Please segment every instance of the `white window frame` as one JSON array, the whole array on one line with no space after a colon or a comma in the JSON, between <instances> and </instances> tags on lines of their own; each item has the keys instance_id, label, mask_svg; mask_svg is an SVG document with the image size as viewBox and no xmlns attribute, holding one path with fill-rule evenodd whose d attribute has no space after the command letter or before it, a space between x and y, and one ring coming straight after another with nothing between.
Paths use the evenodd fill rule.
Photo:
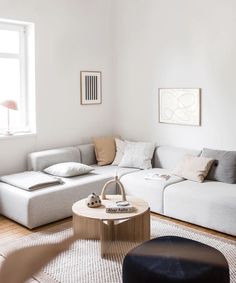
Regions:
<instances>
[{"instance_id":1,"label":"white window frame","mask_svg":"<svg viewBox=\"0 0 236 283\"><path fill-rule=\"evenodd\" d=\"M23 128L11 128L12 134L27 133L36 133L35 108L35 63L34 28L34 24L30 23L23 22L19 22L8 20L0 20L0 29L7 30L11 30L18 31L19 33L20 46L19 47L19 54L9 53L0 53L0 58L14 58L19 59L20 67L20 107L22 112L24 124ZM4 130L0 128L0 135L4 135Z\"/></svg>"}]
</instances>

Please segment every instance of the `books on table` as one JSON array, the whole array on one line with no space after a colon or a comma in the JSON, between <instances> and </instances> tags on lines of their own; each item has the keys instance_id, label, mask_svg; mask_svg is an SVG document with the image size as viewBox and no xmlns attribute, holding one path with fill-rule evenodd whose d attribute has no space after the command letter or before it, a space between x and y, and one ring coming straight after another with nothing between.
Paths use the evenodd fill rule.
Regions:
<instances>
[{"instance_id":1,"label":"books on table","mask_svg":"<svg viewBox=\"0 0 236 283\"><path fill-rule=\"evenodd\" d=\"M106 212L109 213L131 213L135 211L136 209L132 204L128 203L124 206L119 204L120 203L113 203L106 206Z\"/></svg>"}]
</instances>

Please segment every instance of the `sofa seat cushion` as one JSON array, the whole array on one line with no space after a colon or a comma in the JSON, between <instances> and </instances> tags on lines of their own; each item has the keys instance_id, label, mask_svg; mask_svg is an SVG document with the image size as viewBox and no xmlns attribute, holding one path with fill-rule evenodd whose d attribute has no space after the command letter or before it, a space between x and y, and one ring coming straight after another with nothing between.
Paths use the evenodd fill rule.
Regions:
<instances>
[{"instance_id":1,"label":"sofa seat cushion","mask_svg":"<svg viewBox=\"0 0 236 283\"><path fill-rule=\"evenodd\" d=\"M160 168L151 168L153 169L143 170L122 176L120 180L124 186L127 195L132 195L141 198L149 203L151 211L163 214L163 193L166 187L171 184L183 181L181 177L171 175L170 171ZM167 181L163 180L149 180L145 179L145 176L151 173L166 174L171 176Z\"/></svg>"},{"instance_id":2,"label":"sofa seat cushion","mask_svg":"<svg viewBox=\"0 0 236 283\"><path fill-rule=\"evenodd\" d=\"M206 181L203 183L198 183L190 181L186 181L166 187L164 194L164 215L179 219L226 233L236 235L235 219L232 215L236 215L236 184L229 184L213 181Z\"/></svg>"}]
</instances>

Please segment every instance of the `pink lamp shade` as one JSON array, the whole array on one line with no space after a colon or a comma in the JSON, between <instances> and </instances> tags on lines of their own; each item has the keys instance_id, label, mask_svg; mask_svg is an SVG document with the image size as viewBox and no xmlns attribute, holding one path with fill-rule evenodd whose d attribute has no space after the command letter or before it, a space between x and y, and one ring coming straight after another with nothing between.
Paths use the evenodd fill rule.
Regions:
<instances>
[{"instance_id":1,"label":"pink lamp shade","mask_svg":"<svg viewBox=\"0 0 236 283\"><path fill-rule=\"evenodd\" d=\"M2 101L0 104L1 105L9 109L14 110L18 110L18 106L16 102L17 101L11 100L4 100L6 101Z\"/></svg>"}]
</instances>

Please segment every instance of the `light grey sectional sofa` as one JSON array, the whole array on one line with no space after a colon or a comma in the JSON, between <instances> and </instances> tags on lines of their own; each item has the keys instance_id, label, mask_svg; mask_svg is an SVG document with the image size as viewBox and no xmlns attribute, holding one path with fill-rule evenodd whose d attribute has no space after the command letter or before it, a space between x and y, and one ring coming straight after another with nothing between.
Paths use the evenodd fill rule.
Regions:
<instances>
[{"instance_id":1,"label":"light grey sectional sofa","mask_svg":"<svg viewBox=\"0 0 236 283\"><path fill-rule=\"evenodd\" d=\"M168 181L157 181L143 179L147 173L152 171L157 173L170 174L176 165L186 153L197 156L201 154L201 151L190 150L165 146L161 146L156 149L154 156L153 164L155 168L148 170L144 170L120 177L127 194L139 196L149 202L152 211L163 215L178 219L215 230L232 235L236 236L236 184L229 184L221 182L205 180L203 183L199 183L182 179L172 175Z\"/></svg>"},{"instance_id":2,"label":"light grey sectional sofa","mask_svg":"<svg viewBox=\"0 0 236 283\"><path fill-rule=\"evenodd\" d=\"M142 198L148 202L152 211L164 215L182 220L232 235L236 235L236 222L234 218L236 214L236 184L229 184L213 181L207 181L200 183L185 180L179 177L172 175L168 181L149 180L145 179L146 173L155 172L166 174L171 174L172 170L185 154L200 155L200 151L184 149L166 146L161 146L156 148L153 158L153 168L148 170L141 170L130 168L122 168L110 165L100 167L96 165L96 159L93 145L87 144L64 148L31 153L28 157L28 170L40 171L49 166L57 163L73 161L82 163L93 166L95 170L90 174L82 176L70 178L63 178L64 184L41 189L29 192L0 182L0 213L30 228L32 228L71 216L72 212L71 210L72 204L78 200L88 196L91 192L100 193L104 183L114 177L117 169L121 180L124 185L127 194L136 196ZM116 186L111 186L110 190L111 194L116 192Z\"/></svg>"}]
</instances>

